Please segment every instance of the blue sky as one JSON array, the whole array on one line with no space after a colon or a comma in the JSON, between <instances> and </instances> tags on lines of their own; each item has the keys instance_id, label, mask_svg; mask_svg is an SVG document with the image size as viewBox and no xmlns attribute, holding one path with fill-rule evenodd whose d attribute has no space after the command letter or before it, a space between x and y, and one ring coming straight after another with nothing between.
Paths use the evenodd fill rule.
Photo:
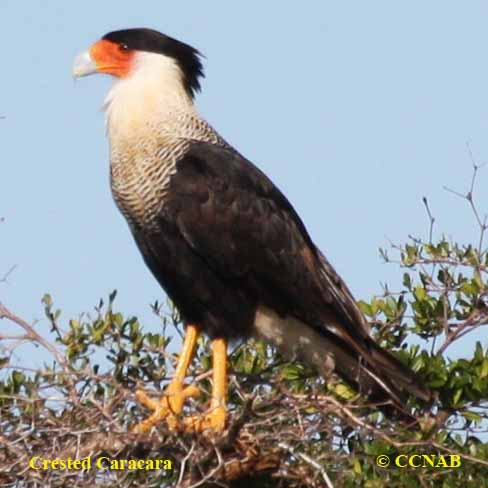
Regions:
<instances>
[{"instance_id":1,"label":"blue sky","mask_svg":"<svg viewBox=\"0 0 488 488\"><path fill-rule=\"evenodd\" d=\"M49 291L66 320L92 308L101 297L118 288L118 310L139 316L147 328L156 326L148 305L164 295L143 264L126 225L113 204L109 190L107 145L101 104L110 84L109 77L95 76L73 83L71 69L74 56L111 29L141 26L152 27L193 45L205 54L206 77L198 103L201 112L223 136L274 180L294 204L319 247L324 251L359 299L381 292L380 282L399 284L402 271L379 260L378 247L406 240L408 234L427 236L429 226L420 198L428 196L437 221L435 229L465 243L477 237L477 227L467 205L442 189L443 184L464 191L468 189L472 169L465 143L469 140L476 160L488 160L488 3L480 1L462 2L313 1L303 2L124 2L108 0L96 4L42 0L2 0L0 4L2 55L0 142L0 218L0 274L17 264L7 283L0 284L0 301L30 321L43 318L41 296ZM488 167L479 175L479 209L487 210ZM43 320L39 330L48 329Z\"/></svg>"}]
</instances>

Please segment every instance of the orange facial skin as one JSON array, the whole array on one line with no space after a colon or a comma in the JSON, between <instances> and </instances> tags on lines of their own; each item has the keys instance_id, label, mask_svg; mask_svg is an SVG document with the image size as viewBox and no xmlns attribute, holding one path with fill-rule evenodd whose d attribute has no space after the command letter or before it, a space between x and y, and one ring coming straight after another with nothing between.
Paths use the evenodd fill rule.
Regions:
<instances>
[{"instance_id":1,"label":"orange facial skin","mask_svg":"<svg viewBox=\"0 0 488 488\"><path fill-rule=\"evenodd\" d=\"M135 55L135 51L129 49L125 46L106 40L100 40L91 46L89 52L91 57L96 64L98 72L112 75L121 78L125 77L130 73L133 60Z\"/></svg>"}]
</instances>

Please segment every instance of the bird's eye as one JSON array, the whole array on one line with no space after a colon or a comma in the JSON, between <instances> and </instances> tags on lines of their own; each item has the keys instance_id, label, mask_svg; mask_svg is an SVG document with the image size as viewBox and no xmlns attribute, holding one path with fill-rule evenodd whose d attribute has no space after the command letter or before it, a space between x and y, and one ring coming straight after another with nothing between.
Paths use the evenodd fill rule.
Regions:
<instances>
[{"instance_id":1,"label":"bird's eye","mask_svg":"<svg viewBox=\"0 0 488 488\"><path fill-rule=\"evenodd\" d=\"M119 43L119 48L121 51L125 51L129 50L129 48L127 44L123 43L121 43L120 45Z\"/></svg>"}]
</instances>

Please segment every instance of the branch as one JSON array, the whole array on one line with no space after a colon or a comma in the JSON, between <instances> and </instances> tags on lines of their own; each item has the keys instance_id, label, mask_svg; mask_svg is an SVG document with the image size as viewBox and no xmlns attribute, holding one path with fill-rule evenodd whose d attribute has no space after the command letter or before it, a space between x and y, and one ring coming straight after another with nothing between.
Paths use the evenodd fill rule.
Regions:
<instances>
[{"instance_id":1,"label":"branch","mask_svg":"<svg viewBox=\"0 0 488 488\"><path fill-rule=\"evenodd\" d=\"M5 318L18 325L26 331L26 336L31 340L36 342L42 346L52 354L56 358L57 362L65 368L69 370L68 365L64 357L58 349L45 339L37 333L33 327L20 317L16 315L8 309L0 302L0 320Z\"/></svg>"},{"instance_id":2,"label":"branch","mask_svg":"<svg viewBox=\"0 0 488 488\"><path fill-rule=\"evenodd\" d=\"M13 265L4 275L1 279L0 277L0 283L6 283L8 279L8 278L13 272L17 267L17 265Z\"/></svg>"},{"instance_id":3,"label":"branch","mask_svg":"<svg viewBox=\"0 0 488 488\"><path fill-rule=\"evenodd\" d=\"M297 452L293 447L288 444L284 442L277 443L279 447L288 451L292 456L300 458L311 466L319 472L324 480L327 488L334 488L334 487L327 473L323 467L316 461L309 456L305 454Z\"/></svg>"}]
</instances>

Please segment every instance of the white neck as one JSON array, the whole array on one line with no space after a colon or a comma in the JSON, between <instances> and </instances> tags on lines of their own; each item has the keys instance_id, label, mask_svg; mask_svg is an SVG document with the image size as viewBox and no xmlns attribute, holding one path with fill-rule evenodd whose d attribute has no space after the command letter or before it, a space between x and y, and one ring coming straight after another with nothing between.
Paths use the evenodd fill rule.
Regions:
<instances>
[{"instance_id":1,"label":"white neck","mask_svg":"<svg viewBox=\"0 0 488 488\"><path fill-rule=\"evenodd\" d=\"M110 136L123 135L133 135L139 128L143 129L154 124L161 125L179 115L195 113L195 108L192 101L183 84L183 76L179 67L173 59L160 54L139 52L136 56L131 74L118 80L114 83L105 100L104 107L107 117L107 128Z\"/></svg>"}]
</instances>

